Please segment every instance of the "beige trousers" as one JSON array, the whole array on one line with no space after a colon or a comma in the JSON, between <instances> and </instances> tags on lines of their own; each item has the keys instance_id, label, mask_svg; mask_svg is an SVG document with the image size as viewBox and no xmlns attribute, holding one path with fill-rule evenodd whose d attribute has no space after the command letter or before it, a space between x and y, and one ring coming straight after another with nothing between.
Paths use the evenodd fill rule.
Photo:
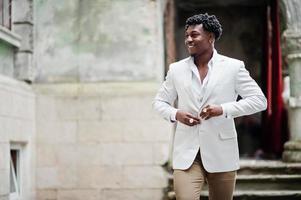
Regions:
<instances>
[{"instance_id":1,"label":"beige trousers","mask_svg":"<svg viewBox=\"0 0 301 200\"><path fill-rule=\"evenodd\" d=\"M190 168L186 170L174 170L173 177L174 175L174 187L176 195L176 200L199 200L201 191L205 181L207 182L209 191L209 200L233 200L233 193L235 186L236 175L236 171L216 173L208 173L204 168L200 157L200 153L198 153L194 162Z\"/></svg>"}]
</instances>

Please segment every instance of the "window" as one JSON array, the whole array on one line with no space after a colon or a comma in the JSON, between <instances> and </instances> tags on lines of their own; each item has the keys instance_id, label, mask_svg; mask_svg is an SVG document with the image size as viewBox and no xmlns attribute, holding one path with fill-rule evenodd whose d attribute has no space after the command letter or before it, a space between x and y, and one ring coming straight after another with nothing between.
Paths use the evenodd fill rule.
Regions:
<instances>
[{"instance_id":1,"label":"window","mask_svg":"<svg viewBox=\"0 0 301 200\"><path fill-rule=\"evenodd\" d=\"M19 199L21 192L21 187L20 189L21 183L21 160L21 145L11 145L10 154L10 200L15 200Z\"/></svg>"},{"instance_id":2,"label":"window","mask_svg":"<svg viewBox=\"0 0 301 200\"><path fill-rule=\"evenodd\" d=\"M9 29L10 31L11 29L11 24L12 8L11 10L12 6L12 0L0 0L0 26L3 26Z\"/></svg>"}]
</instances>

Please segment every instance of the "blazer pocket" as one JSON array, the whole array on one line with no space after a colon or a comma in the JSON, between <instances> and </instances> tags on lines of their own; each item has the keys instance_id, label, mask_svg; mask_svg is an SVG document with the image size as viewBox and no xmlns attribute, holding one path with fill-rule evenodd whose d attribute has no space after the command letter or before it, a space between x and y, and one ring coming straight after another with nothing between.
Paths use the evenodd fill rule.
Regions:
<instances>
[{"instance_id":1,"label":"blazer pocket","mask_svg":"<svg viewBox=\"0 0 301 200\"><path fill-rule=\"evenodd\" d=\"M220 131L219 133L219 137L223 140L225 140L235 138L237 137L236 131L234 130L227 130L223 131Z\"/></svg>"}]
</instances>

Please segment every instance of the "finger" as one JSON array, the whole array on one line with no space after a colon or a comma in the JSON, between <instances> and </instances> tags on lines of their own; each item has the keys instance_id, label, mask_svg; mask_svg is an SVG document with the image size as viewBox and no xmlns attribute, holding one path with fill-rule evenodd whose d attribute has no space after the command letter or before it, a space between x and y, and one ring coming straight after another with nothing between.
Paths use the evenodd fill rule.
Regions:
<instances>
[{"instance_id":1,"label":"finger","mask_svg":"<svg viewBox=\"0 0 301 200\"><path fill-rule=\"evenodd\" d=\"M195 118L189 118L188 121L189 126L193 126L199 124L200 124L200 119L193 117Z\"/></svg>"},{"instance_id":2,"label":"finger","mask_svg":"<svg viewBox=\"0 0 301 200\"><path fill-rule=\"evenodd\" d=\"M191 118L186 118L185 123L185 124L189 126L193 126L194 120Z\"/></svg>"},{"instance_id":3,"label":"finger","mask_svg":"<svg viewBox=\"0 0 301 200\"><path fill-rule=\"evenodd\" d=\"M210 110L210 105L206 105L202 110L200 114L200 117L204 118Z\"/></svg>"},{"instance_id":4,"label":"finger","mask_svg":"<svg viewBox=\"0 0 301 200\"><path fill-rule=\"evenodd\" d=\"M194 126L194 124L192 123L187 123L186 125L190 126Z\"/></svg>"},{"instance_id":5,"label":"finger","mask_svg":"<svg viewBox=\"0 0 301 200\"><path fill-rule=\"evenodd\" d=\"M190 124L195 125L202 123L201 122L201 120L199 119L197 120L193 120L193 123Z\"/></svg>"},{"instance_id":6,"label":"finger","mask_svg":"<svg viewBox=\"0 0 301 200\"><path fill-rule=\"evenodd\" d=\"M194 116L190 114L186 115L189 117L187 118L193 119L193 120L198 122L199 121L201 120L199 118Z\"/></svg>"},{"instance_id":7,"label":"finger","mask_svg":"<svg viewBox=\"0 0 301 200\"><path fill-rule=\"evenodd\" d=\"M199 115L201 117L203 117L204 114L202 110Z\"/></svg>"},{"instance_id":8,"label":"finger","mask_svg":"<svg viewBox=\"0 0 301 200\"><path fill-rule=\"evenodd\" d=\"M208 114L205 118L205 120L207 120L211 118L210 114L209 116Z\"/></svg>"},{"instance_id":9,"label":"finger","mask_svg":"<svg viewBox=\"0 0 301 200\"><path fill-rule=\"evenodd\" d=\"M208 111L206 112L202 112L200 115L200 117L204 119L205 118L209 115Z\"/></svg>"}]
</instances>

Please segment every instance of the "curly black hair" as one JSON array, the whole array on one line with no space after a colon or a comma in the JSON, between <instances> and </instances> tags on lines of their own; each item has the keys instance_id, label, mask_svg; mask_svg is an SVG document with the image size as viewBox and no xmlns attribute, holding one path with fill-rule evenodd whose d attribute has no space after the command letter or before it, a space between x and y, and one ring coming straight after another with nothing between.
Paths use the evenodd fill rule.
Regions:
<instances>
[{"instance_id":1,"label":"curly black hair","mask_svg":"<svg viewBox=\"0 0 301 200\"><path fill-rule=\"evenodd\" d=\"M204 14L200 14L189 17L186 21L185 30L187 30L189 26L191 26L201 24L203 25L204 30L214 33L216 41L217 40L218 40L222 34L222 27L215 15L209 15L206 13Z\"/></svg>"}]
</instances>

